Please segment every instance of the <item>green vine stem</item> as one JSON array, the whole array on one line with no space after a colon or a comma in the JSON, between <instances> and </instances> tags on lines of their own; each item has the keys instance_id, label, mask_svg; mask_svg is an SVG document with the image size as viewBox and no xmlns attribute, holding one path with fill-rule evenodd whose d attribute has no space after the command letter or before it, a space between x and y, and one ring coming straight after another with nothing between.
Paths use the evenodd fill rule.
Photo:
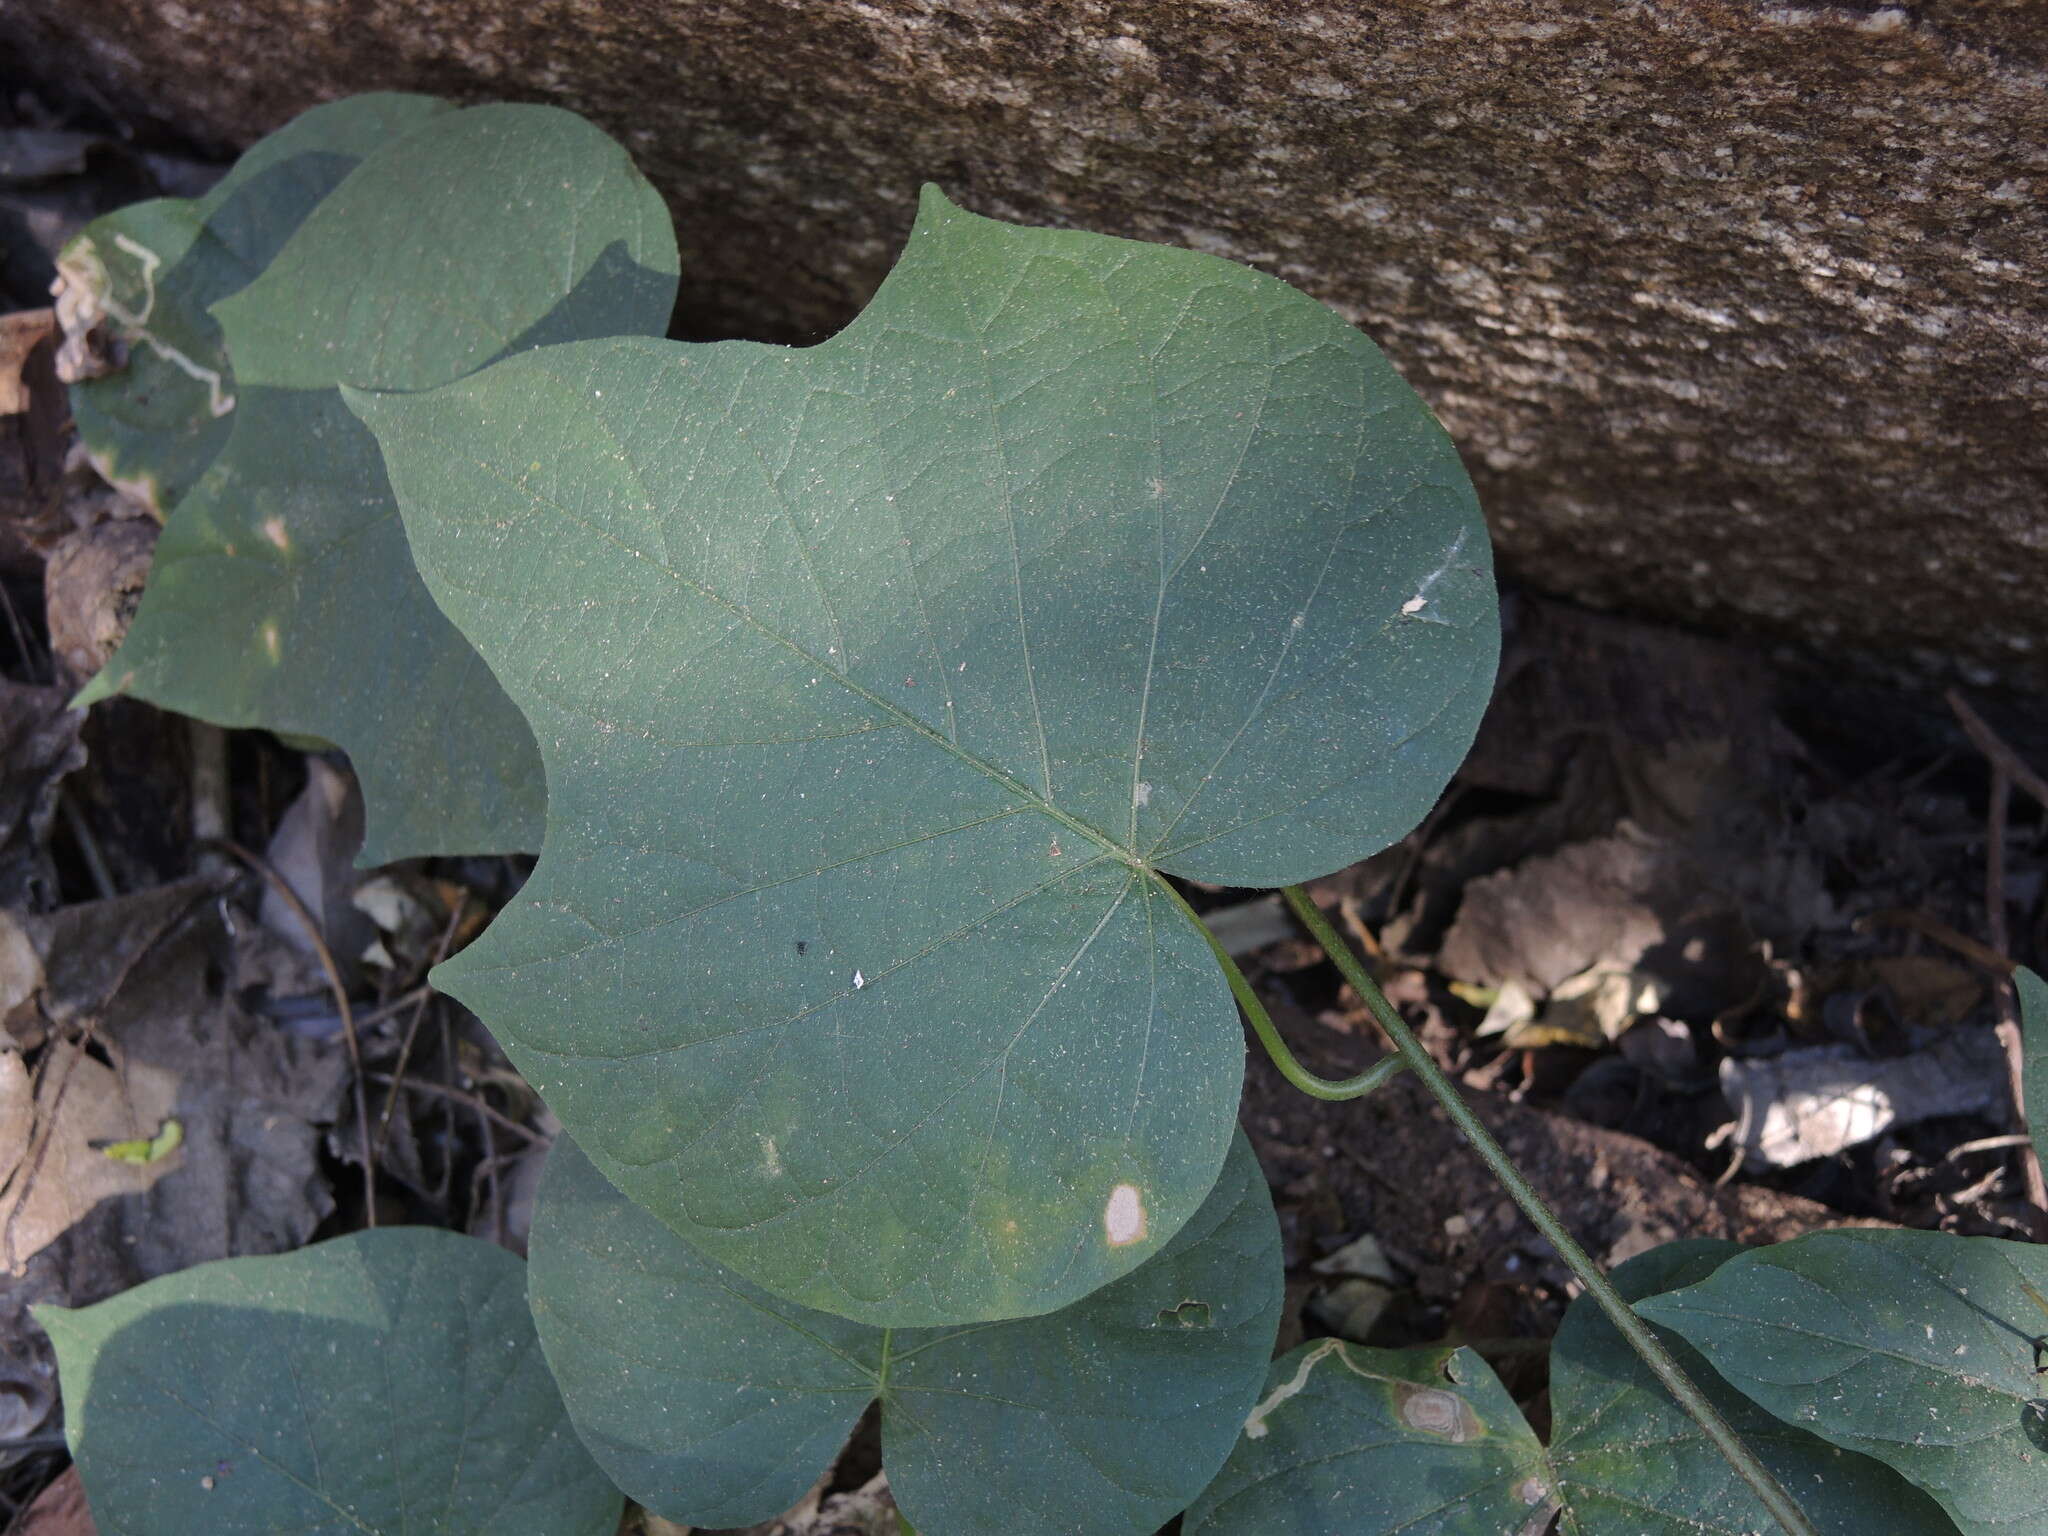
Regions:
<instances>
[{"instance_id":1,"label":"green vine stem","mask_svg":"<svg viewBox=\"0 0 2048 1536\"><path fill-rule=\"evenodd\" d=\"M1407 1068L1408 1062L1398 1055L1387 1057L1353 1078L1338 1080L1322 1078L1303 1066L1288 1047L1258 996L1230 954L1172 883L1154 873L1162 889L1176 902L1205 937L1255 1035L1283 1077L1298 1090L1314 1098L1330 1101L1343 1101L1366 1096Z\"/></svg>"},{"instance_id":2,"label":"green vine stem","mask_svg":"<svg viewBox=\"0 0 2048 1536\"><path fill-rule=\"evenodd\" d=\"M1818 1536L1814 1528L1770 1470L1744 1444L1647 1325L1611 1285L1464 1100L1384 996L1357 958L1301 886L1288 886L1281 895L1386 1030L1406 1064L1419 1077L1539 1233L1548 1240L1618 1330L1755 1493L1787 1536Z\"/></svg>"}]
</instances>

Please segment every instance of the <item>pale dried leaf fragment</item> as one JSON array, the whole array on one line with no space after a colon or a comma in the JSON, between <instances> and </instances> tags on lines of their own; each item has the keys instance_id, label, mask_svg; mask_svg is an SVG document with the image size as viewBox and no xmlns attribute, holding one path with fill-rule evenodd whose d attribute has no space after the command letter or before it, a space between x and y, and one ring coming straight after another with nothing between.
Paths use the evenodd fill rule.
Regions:
<instances>
[{"instance_id":1,"label":"pale dried leaf fragment","mask_svg":"<svg viewBox=\"0 0 2048 1536\"><path fill-rule=\"evenodd\" d=\"M0 1260L14 1273L103 1199L141 1192L181 1164L179 1152L141 1162L108 1158L100 1149L111 1143L153 1140L173 1113L179 1081L176 1073L153 1065L131 1064L117 1072L68 1039L55 1045L41 1072L32 1075L18 1053L0 1051Z\"/></svg>"}]
</instances>

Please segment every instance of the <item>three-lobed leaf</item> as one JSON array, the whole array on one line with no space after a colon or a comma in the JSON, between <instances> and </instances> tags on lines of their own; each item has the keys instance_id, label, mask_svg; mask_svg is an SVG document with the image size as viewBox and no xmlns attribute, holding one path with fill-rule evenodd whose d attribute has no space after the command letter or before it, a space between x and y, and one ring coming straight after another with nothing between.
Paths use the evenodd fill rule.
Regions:
<instances>
[{"instance_id":1,"label":"three-lobed leaf","mask_svg":"<svg viewBox=\"0 0 2048 1536\"><path fill-rule=\"evenodd\" d=\"M1699 1284L1652 1299L1638 1310L1685 1337L1729 1381L1782 1420L1890 1466L1935 1499L1965 1533L2011 1532L2048 1526L2048 1384L2040 1342L2048 1333L2048 1251L2029 1244L1912 1230L1821 1231L1732 1259Z\"/></svg>"},{"instance_id":2,"label":"three-lobed leaf","mask_svg":"<svg viewBox=\"0 0 2048 1536\"><path fill-rule=\"evenodd\" d=\"M67 1436L102 1536L256 1536L285 1531L385 1536L434 1530L446 1536L612 1536L623 1502L573 1432L538 1347L524 1295L524 1265L499 1247L435 1228L382 1228L332 1240L282 1256L217 1261L153 1280L88 1309L36 1309L55 1346L64 1387Z\"/></svg>"},{"instance_id":3,"label":"three-lobed leaf","mask_svg":"<svg viewBox=\"0 0 2048 1536\"><path fill-rule=\"evenodd\" d=\"M950 1330L885 1330L805 1309L766 1293L697 1252L623 1195L566 1138L557 1142L543 1179L533 1227L530 1292L538 1332L575 1424L603 1468L637 1500L671 1519L729 1527L765 1519L794 1503L826 1467L869 1400L881 1398L883 1461L902 1511L921 1531L1146 1536L1185 1505L1220 1466L1263 1379L1283 1296L1278 1231L1261 1171L1241 1135L1209 1200L1168 1246L1131 1274L1057 1314Z\"/></svg>"},{"instance_id":4,"label":"three-lobed leaf","mask_svg":"<svg viewBox=\"0 0 2048 1536\"><path fill-rule=\"evenodd\" d=\"M73 325L95 319L128 349L127 364L114 374L74 384L70 401L80 437L100 474L161 515L173 507L219 454L231 431L236 382L218 324L208 310L258 277L305 218L364 158L454 106L432 97L374 92L312 109L256 144L203 198L147 200L96 219L67 245L58 262L67 284L63 310Z\"/></svg>"},{"instance_id":5,"label":"three-lobed leaf","mask_svg":"<svg viewBox=\"0 0 2048 1536\"><path fill-rule=\"evenodd\" d=\"M1554 1435L1547 1451L1486 1363L1469 1349L1372 1350L1329 1339L1304 1346L1274 1365L1267 1391L1222 1473L1188 1514L1188 1536L1364 1536L1425 1529L1447 1536L1538 1536L1555 1524L1562 1536L1746 1536L1775 1528L1768 1511L1589 1298L1581 1296L1570 1308L1554 1342L1550 1376ZM1952 1529L1936 1506L1886 1467L1769 1416L1716 1376L1684 1344L1669 1341L1689 1374L1824 1533L1859 1536L1880 1509L1893 1536L1946 1536ZM1610 1278L1631 1301L1698 1279L1741 1250L1737 1244L1701 1240L1667 1244L1619 1266Z\"/></svg>"},{"instance_id":6,"label":"three-lobed leaf","mask_svg":"<svg viewBox=\"0 0 2048 1536\"><path fill-rule=\"evenodd\" d=\"M535 878L483 939L436 974L489 1024L606 1175L702 1250L778 1295L874 1325L921 1326L1044 1313L1085 1295L1156 1254L1207 1196L1233 1129L1244 1052L1233 1005L1202 936L1159 876L1271 885L1342 867L1402 835L1429 806L1467 747L1489 689L1499 638L1487 538L1455 449L1370 342L1278 281L1210 257L1085 234L1021 229L968 215L930 192L905 254L868 309L838 337L808 350L623 340L533 351L427 395L349 397L382 443L422 575L531 720L547 761L549 834Z\"/></svg>"},{"instance_id":7,"label":"three-lobed leaf","mask_svg":"<svg viewBox=\"0 0 2048 1536\"><path fill-rule=\"evenodd\" d=\"M512 351L566 339L666 329L678 264L666 210L618 145L571 113L535 106L491 106L436 115L367 158L309 212L259 276L214 306L233 365L237 402L227 445L169 519L137 617L122 647L81 700L122 692L226 725L259 726L333 742L350 752L367 800L365 859L536 848L542 835L543 768L527 725L484 663L439 612L415 572L375 441L342 403L338 385L410 390L445 383Z\"/></svg>"}]
</instances>

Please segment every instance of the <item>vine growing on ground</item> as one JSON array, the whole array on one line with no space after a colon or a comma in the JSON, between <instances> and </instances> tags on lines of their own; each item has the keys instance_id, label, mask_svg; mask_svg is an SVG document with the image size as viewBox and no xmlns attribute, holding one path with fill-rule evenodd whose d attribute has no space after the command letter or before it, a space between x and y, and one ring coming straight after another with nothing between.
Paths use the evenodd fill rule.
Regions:
<instances>
[{"instance_id":1,"label":"vine growing on ground","mask_svg":"<svg viewBox=\"0 0 2048 1536\"><path fill-rule=\"evenodd\" d=\"M131 634L82 703L114 693L343 747L365 781L369 856L539 849L532 880L435 982L476 1011L560 1118L522 1283L516 1260L475 1240L405 1228L197 1268L76 1313L43 1309L62 1367L70 1440L103 1531L610 1531L623 1493L669 1519L728 1526L771 1517L810 1487L869 1402L880 1401L884 1462L905 1517L929 1536L1028 1531L1140 1536L1179 1513L1203 1536L1319 1531L1869 1531L2048 1530L2038 1341L2048 1328L2048 1266L2030 1245L1908 1232L1820 1233L1766 1250L1680 1242L1603 1277L1470 1111L1299 885L1389 846L1423 817L1468 748L1492 684L1499 630L1486 528L1450 440L1373 345L1277 280L1203 254L977 218L928 189L904 255L843 333L810 349L663 339L680 263L666 212L614 143L565 112L378 95L317 109L256 147L206 200L140 205L89 227L63 262L77 422L96 463L168 513L156 569ZM1238 1011L1295 1086L1340 1101L1414 1071L1586 1287L1554 1344L1548 1445L1470 1350L1375 1351L1325 1338L1269 1362L1282 1300L1278 1237L1267 1188L1235 1123L1245 1044ZM1390 1034L1398 1055L1343 1084L1307 1074L1174 881L1277 887ZM2020 974L2032 1040L2048 1001ZM112 342L128 366L84 378ZM404 1357L404 1394L371 1367Z\"/></svg>"}]
</instances>

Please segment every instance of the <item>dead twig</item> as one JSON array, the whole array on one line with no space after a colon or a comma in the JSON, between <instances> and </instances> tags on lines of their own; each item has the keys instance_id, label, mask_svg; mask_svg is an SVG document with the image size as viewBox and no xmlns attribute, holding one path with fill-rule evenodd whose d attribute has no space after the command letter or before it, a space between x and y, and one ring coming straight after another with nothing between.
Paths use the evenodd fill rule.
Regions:
<instances>
[{"instance_id":1,"label":"dead twig","mask_svg":"<svg viewBox=\"0 0 2048 1536\"><path fill-rule=\"evenodd\" d=\"M215 843L257 873L293 912L306 933L327 978L341 1020L353 1074L353 1098L362 1150L366 1226L375 1227L376 1152L371 1136L360 1043L352 1007L337 966L319 924L298 894L267 860L225 837Z\"/></svg>"},{"instance_id":2,"label":"dead twig","mask_svg":"<svg viewBox=\"0 0 2048 1536\"><path fill-rule=\"evenodd\" d=\"M73 795L60 790L58 800L65 824L86 868L96 893L101 900L111 900L118 892L98 843Z\"/></svg>"},{"instance_id":3,"label":"dead twig","mask_svg":"<svg viewBox=\"0 0 2048 1536\"><path fill-rule=\"evenodd\" d=\"M2048 787L1952 689L1946 697L1962 728L1991 764L1991 779L1988 799L1984 897L1990 947L2001 954L2010 953L2006 908L2005 845L2012 787L2019 781L2044 806L2048 806ZM2027 1131L2024 1090L2025 1049L2013 982L2008 974L1994 983L1998 1015L1997 1032L2006 1056L2011 1100L2010 1124L2018 1131ZM2033 1208L2036 1237L2048 1236L2048 1189L2038 1157L2030 1141L2017 1149L2028 1203Z\"/></svg>"},{"instance_id":4,"label":"dead twig","mask_svg":"<svg viewBox=\"0 0 2048 1536\"><path fill-rule=\"evenodd\" d=\"M488 1169L488 1197L490 1205L490 1223L491 1241L502 1248L505 1236L501 1188L498 1171L499 1158L490 1120L480 1099L476 1106L484 1157L472 1179L472 1218L474 1213L480 1175Z\"/></svg>"},{"instance_id":5,"label":"dead twig","mask_svg":"<svg viewBox=\"0 0 2048 1536\"><path fill-rule=\"evenodd\" d=\"M2048 780L2024 761L2010 745L1997 735L1956 690L1950 688L1944 696L1963 731L1995 768L2002 768L2013 785L2023 790L2044 808L2048 808Z\"/></svg>"},{"instance_id":6,"label":"dead twig","mask_svg":"<svg viewBox=\"0 0 2048 1536\"><path fill-rule=\"evenodd\" d=\"M393 1070L393 1080L380 1116L376 1134L377 1151L381 1153L387 1141L399 1092L432 989L423 985L415 992L416 1000ZM459 893L437 945L432 965L437 965L445 959L466 909L469 894L466 890Z\"/></svg>"},{"instance_id":7,"label":"dead twig","mask_svg":"<svg viewBox=\"0 0 2048 1536\"><path fill-rule=\"evenodd\" d=\"M1904 927L1920 933L2001 977L2010 975L2015 963L2000 949L1990 947L1926 913L1914 909L1886 908L1863 915L1852 924L1852 931L1861 935L1877 927Z\"/></svg>"},{"instance_id":8,"label":"dead twig","mask_svg":"<svg viewBox=\"0 0 2048 1536\"><path fill-rule=\"evenodd\" d=\"M447 1086L422 1080L409 1079L400 1084L388 1073L368 1073L369 1081L390 1084L409 1093L419 1093L456 1103L470 1108L490 1119L492 1123L519 1136L534 1144L546 1144L550 1138L490 1107L478 1095Z\"/></svg>"}]
</instances>

